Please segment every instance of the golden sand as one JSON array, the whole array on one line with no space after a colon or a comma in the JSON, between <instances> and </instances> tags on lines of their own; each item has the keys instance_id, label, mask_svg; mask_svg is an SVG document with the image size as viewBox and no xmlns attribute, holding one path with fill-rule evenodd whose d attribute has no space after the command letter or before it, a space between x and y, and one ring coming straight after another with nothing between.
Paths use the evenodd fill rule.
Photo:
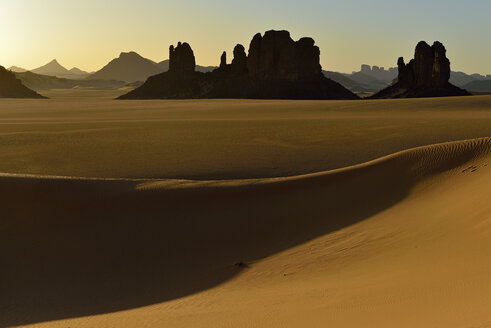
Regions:
<instances>
[{"instance_id":1,"label":"golden sand","mask_svg":"<svg viewBox=\"0 0 491 328\"><path fill-rule=\"evenodd\" d=\"M3 150L0 180L0 327L452 327L487 327L491 325L491 138L476 138L490 131L489 96L464 99L360 102L265 102L244 101L162 102L123 103L119 109L103 98L81 107L72 100L47 100L61 103L58 109L33 102L30 109L13 101L0 102L0 140ZM226 126L238 122L249 126L223 143L239 148L226 152L220 142L207 143L195 138L194 143L209 150L210 157L192 158L192 141L181 131L183 151L171 150L165 140L172 134L164 128L177 124L191 135L208 123L215 142L227 134ZM106 148L90 149L88 139L97 148L101 136L111 137L109 127L127 128L118 133L128 152L146 156L161 152L172 152L171 164L165 162L163 154L144 160L132 170L131 157ZM149 132L133 145L125 138L136 125ZM447 141L468 135L474 139L420 147L402 151L408 145ZM85 162L62 156L70 146L85 152ZM273 143L249 142L253 129L264 132ZM247 166L245 153L256 147L260 155ZM225 178L238 172L238 177L220 181L212 178L223 167ZM59 134L72 139L52 146L57 125ZM154 139L160 130L164 140L140 149L139 145ZM350 164L341 169L323 170L345 161ZM195 176L200 180L154 178ZM289 142L299 144L296 152L283 145ZM345 119L345 131L328 129L339 125ZM37 147L49 153L33 157ZM91 179L60 177L64 175L96 177ZM57 149L61 164L51 160ZM377 142L366 141L370 130ZM5 132L14 133L6 143ZM350 153L341 161L334 157ZM415 111L411 121L411 105Z\"/></svg>"}]
</instances>

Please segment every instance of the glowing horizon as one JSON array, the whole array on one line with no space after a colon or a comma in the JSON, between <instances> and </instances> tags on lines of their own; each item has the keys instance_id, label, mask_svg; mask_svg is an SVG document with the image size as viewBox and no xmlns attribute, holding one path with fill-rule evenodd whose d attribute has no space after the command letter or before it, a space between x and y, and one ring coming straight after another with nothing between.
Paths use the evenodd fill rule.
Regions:
<instances>
[{"instance_id":1,"label":"glowing horizon","mask_svg":"<svg viewBox=\"0 0 491 328\"><path fill-rule=\"evenodd\" d=\"M122 52L134 51L144 57L157 62L168 59L168 46L182 40L190 43L195 53L197 64L205 66L217 66L222 52L227 51L230 62L233 47L239 42L248 49L249 43L255 33L273 29L287 29L295 40L305 36L313 37L321 51L321 64L325 70L344 72L358 71L361 64L375 65L387 68L396 66L397 58L403 55L406 60L411 59L417 42L424 40L431 44L437 39L446 46L453 70L469 73L491 74L491 44L484 43L481 31L491 31L491 22L486 18L491 9L491 3L483 0L475 0L471 4L453 0L436 0L429 3L423 0L386 2L382 0L354 0L347 3L337 0L308 0L301 2L288 0L250 1L246 3L239 1L210 0L206 3L193 0L160 2L156 0L120 1L115 4L101 3L95 0L79 1L46 0L42 2L33 0L0 0L0 65L5 67L18 66L27 69L34 69L55 59L68 70L74 67L87 71L97 71Z\"/></svg>"}]
</instances>

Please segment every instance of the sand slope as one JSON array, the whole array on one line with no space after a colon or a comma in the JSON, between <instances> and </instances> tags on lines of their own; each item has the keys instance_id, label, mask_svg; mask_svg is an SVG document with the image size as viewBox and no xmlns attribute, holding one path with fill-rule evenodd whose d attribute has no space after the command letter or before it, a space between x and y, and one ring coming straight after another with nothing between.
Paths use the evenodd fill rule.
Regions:
<instances>
[{"instance_id":1,"label":"sand slope","mask_svg":"<svg viewBox=\"0 0 491 328\"><path fill-rule=\"evenodd\" d=\"M417 148L345 169L287 178L217 181L153 180L111 180L2 175L0 179L0 291L0 326L75 327L485 327L491 326L491 137Z\"/></svg>"}]
</instances>

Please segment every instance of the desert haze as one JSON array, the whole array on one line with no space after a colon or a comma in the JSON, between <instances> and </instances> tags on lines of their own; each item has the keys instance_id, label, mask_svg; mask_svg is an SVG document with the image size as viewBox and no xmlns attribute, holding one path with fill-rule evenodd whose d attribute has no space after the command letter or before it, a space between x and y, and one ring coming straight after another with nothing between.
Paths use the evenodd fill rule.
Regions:
<instances>
[{"instance_id":1,"label":"desert haze","mask_svg":"<svg viewBox=\"0 0 491 328\"><path fill-rule=\"evenodd\" d=\"M491 266L491 156L491 97L353 101L175 100L138 102L111 100L116 95L108 91L56 91L47 94L48 100L0 100L1 143L0 182L2 220L0 244L2 263L0 305L0 326L7 327L486 327L490 324Z\"/></svg>"}]
</instances>

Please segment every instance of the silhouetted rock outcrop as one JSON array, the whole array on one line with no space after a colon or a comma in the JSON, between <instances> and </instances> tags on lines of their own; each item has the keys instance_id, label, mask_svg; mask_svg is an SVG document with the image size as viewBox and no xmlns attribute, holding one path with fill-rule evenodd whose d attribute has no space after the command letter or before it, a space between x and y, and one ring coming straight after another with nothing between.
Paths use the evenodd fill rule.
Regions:
<instances>
[{"instance_id":1,"label":"silhouetted rock outcrop","mask_svg":"<svg viewBox=\"0 0 491 328\"><path fill-rule=\"evenodd\" d=\"M222 54L220 62L220 68L222 68L226 67L227 63L227 55L225 50Z\"/></svg>"},{"instance_id":2,"label":"silhouetted rock outcrop","mask_svg":"<svg viewBox=\"0 0 491 328\"><path fill-rule=\"evenodd\" d=\"M15 74L12 72L7 70L2 66L0 66L0 98L45 98L34 91L24 86L20 80L16 78Z\"/></svg>"},{"instance_id":3,"label":"silhouetted rock outcrop","mask_svg":"<svg viewBox=\"0 0 491 328\"><path fill-rule=\"evenodd\" d=\"M170 46L169 57L169 71L178 72L194 72L196 64L194 55L193 51L188 43L181 43L180 41L175 49L173 45Z\"/></svg>"},{"instance_id":4,"label":"silhouetted rock outcrop","mask_svg":"<svg viewBox=\"0 0 491 328\"><path fill-rule=\"evenodd\" d=\"M320 51L318 47L314 46L314 40L310 38L303 38L296 42L291 39L289 32L285 31L267 31L263 38L260 33L255 35L252 41L249 49L248 66L250 76L262 79L275 79L296 80L301 77L318 76L322 70L319 63L320 59Z\"/></svg>"},{"instance_id":5,"label":"silhouetted rock outcrop","mask_svg":"<svg viewBox=\"0 0 491 328\"><path fill-rule=\"evenodd\" d=\"M232 64L226 64L226 53L221 54L220 67L211 72L203 73L195 71L195 59L191 47L186 43L179 43L177 47L170 46L171 60L169 71L149 78L142 86L120 97L120 99L155 99L190 98L244 98L267 99L358 99L356 95L339 84L327 78L323 75L320 63L320 51L311 38L303 38L298 41L291 40L289 32L285 31L268 31L264 35L256 34L250 44L248 56L243 45L238 44L234 49Z\"/></svg>"},{"instance_id":6,"label":"silhouetted rock outcrop","mask_svg":"<svg viewBox=\"0 0 491 328\"><path fill-rule=\"evenodd\" d=\"M238 75L246 74L247 72L247 57L244 46L237 44L234 49L233 53L234 57L232 61L231 68L233 74Z\"/></svg>"},{"instance_id":7,"label":"silhouetted rock outcrop","mask_svg":"<svg viewBox=\"0 0 491 328\"><path fill-rule=\"evenodd\" d=\"M436 42L431 46L422 40L416 47L414 58L407 65L402 57L398 59L398 68L399 72L397 82L372 96L372 98L402 98L425 97L464 96L470 93L449 83L450 75L450 62L446 56L446 50L442 43Z\"/></svg>"}]
</instances>

